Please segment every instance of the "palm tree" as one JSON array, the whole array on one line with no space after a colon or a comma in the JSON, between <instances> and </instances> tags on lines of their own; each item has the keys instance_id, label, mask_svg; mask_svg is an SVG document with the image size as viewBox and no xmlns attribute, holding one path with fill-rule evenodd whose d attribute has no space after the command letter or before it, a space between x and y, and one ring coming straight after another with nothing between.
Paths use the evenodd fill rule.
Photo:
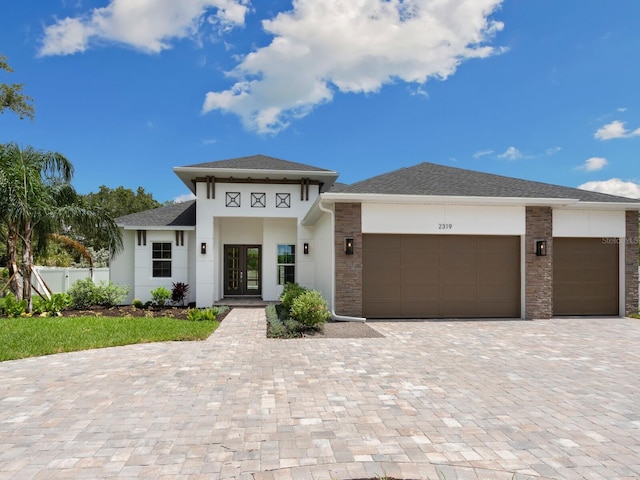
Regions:
<instances>
[{"instance_id":1,"label":"palm tree","mask_svg":"<svg viewBox=\"0 0 640 480\"><path fill-rule=\"evenodd\" d=\"M102 209L90 209L83 205L70 182L73 176L73 166L67 158L56 152L46 152L37 150L31 146L21 149L15 142L0 146L0 196L5 204L0 211L0 234L5 234L7 246L7 262L11 279L10 288L18 298L27 300L27 311L31 311L31 276L35 249L45 249L51 234L60 232L69 226L79 226L90 232L101 232L102 237L110 239L110 250L113 255L122 249L122 241L121 234L112 218Z\"/></svg>"}]
</instances>

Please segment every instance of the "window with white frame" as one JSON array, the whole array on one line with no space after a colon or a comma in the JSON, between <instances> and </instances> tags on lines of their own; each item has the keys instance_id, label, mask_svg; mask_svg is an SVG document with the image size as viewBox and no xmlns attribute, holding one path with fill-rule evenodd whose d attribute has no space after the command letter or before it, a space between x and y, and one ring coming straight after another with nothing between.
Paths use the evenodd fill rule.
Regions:
<instances>
[{"instance_id":1,"label":"window with white frame","mask_svg":"<svg viewBox=\"0 0 640 480\"><path fill-rule=\"evenodd\" d=\"M277 247L277 261L278 283L280 285L284 285L287 283L295 283L295 245L283 244L279 244Z\"/></svg>"},{"instance_id":2,"label":"window with white frame","mask_svg":"<svg viewBox=\"0 0 640 480\"><path fill-rule=\"evenodd\" d=\"M172 276L171 246L171 242L152 242L152 277L161 278L168 278Z\"/></svg>"}]
</instances>

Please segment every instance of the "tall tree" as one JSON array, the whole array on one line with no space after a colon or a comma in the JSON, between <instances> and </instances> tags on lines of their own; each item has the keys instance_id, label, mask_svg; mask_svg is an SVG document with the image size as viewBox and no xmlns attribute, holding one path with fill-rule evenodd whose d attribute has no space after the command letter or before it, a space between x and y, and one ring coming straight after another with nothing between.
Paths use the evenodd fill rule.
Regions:
<instances>
[{"instance_id":1,"label":"tall tree","mask_svg":"<svg viewBox=\"0 0 640 480\"><path fill-rule=\"evenodd\" d=\"M9 109L18 115L20 119L27 117L33 120L35 112L32 98L22 93L23 84L8 84L0 83L0 113L3 113L5 109ZM13 72L13 70L7 62L7 58L0 54L0 70L8 72Z\"/></svg>"},{"instance_id":2,"label":"tall tree","mask_svg":"<svg viewBox=\"0 0 640 480\"><path fill-rule=\"evenodd\" d=\"M4 233L7 246L7 264L12 281L10 287L17 297L27 299L29 312L31 308L31 274L36 248L45 248L51 234L63 231L72 224L92 233L100 232L103 237L108 239L110 250L114 254L123 248L121 234L112 218L102 209L90 209L81 203L79 197L70 183L73 176L73 166L69 160L57 152L43 152L30 147L22 149L15 143L0 146L0 194L4 201L4 207L0 211L0 233Z\"/></svg>"},{"instance_id":3,"label":"tall tree","mask_svg":"<svg viewBox=\"0 0 640 480\"><path fill-rule=\"evenodd\" d=\"M103 185L99 187L99 191L90 193L83 196L83 202L87 208L94 209L103 209L114 219L118 217L160 207L162 204L155 200L151 193L146 192L144 188L139 186L136 191L120 186L114 189ZM93 235L89 232L79 229L74 229L72 233L75 238L80 239L87 245L96 250L100 250L104 248L108 248L108 240L102 235Z\"/></svg>"}]
</instances>

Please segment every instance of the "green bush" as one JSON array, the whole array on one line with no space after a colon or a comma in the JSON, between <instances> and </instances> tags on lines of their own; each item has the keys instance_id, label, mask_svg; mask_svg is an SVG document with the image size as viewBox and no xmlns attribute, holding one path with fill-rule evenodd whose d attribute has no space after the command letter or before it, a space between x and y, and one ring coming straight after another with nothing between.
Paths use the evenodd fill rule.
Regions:
<instances>
[{"instance_id":1,"label":"green bush","mask_svg":"<svg viewBox=\"0 0 640 480\"><path fill-rule=\"evenodd\" d=\"M5 297L0 299L0 313L8 317L12 318L16 318L22 316L26 312L27 302L25 299L18 301L12 293L8 293Z\"/></svg>"},{"instance_id":2,"label":"green bush","mask_svg":"<svg viewBox=\"0 0 640 480\"><path fill-rule=\"evenodd\" d=\"M212 308L200 309L190 309L187 314L187 320L192 321L216 321L219 311L216 307Z\"/></svg>"},{"instance_id":3,"label":"green bush","mask_svg":"<svg viewBox=\"0 0 640 480\"><path fill-rule=\"evenodd\" d=\"M161 307L163 307L167 301L171 298L172 294L167 288L163 287L158 287L150 292L152 297L153 303Z\"/></svg>"},{"instance_id":4,"label":"green bush","mask_svg":"<svg viewBox=\"0 0 640 480\"><path fill-rule=\"evenodd\" d=\"M97 304L97 288L91 278L87 278L85 279L77 280L69 289L67 293L71 298L73 308L78 309L84 309Z\"/></svg>"},{"instance_id":5,"label":"green bush","mask_svg":"<svg viewBox=\"0 0 640 480\"><path fill-rule=\"evenodd\" d=\"M122 302L126 297L130 289L130 286L122 286L112 283L101 282L97 286L90 277L85 279L77 280L68 291L74 309L84 309L94 305L104 306L108 308L112 307Z\"/></svg>"},{"instance_id":6,"label":"green bush","mask_svg":"<svg viewBox=\"0 0 640 480\"><path fill-rule=\"evenodd\" d=\"M306 291L294 299L290 312L292 318L303 325L308 328L319 330L323 327L325 322L330 318L330 314L327 303L318 291L313 290L311 291Z\"/></svg>"},{"instance_id":7,"label":"green bush","mask_svg":"<svg viewBox=\"0 0 640 480\"><path fill-rule=\"evenodd\" d=\"M139 299L134 299L132 303L133 307L137 309L143 309L144 307L144 303Z\"/></svg>"},{"instance_id":8,"label":"green bush","mask_svg":"<svg viewBox=\"0 0 640 480\"><path fill-rule=\"evenodd\" d=\"M96 304L110 308L123 302L129 292L130 288L129 286L122 286L109 282L110 283L100 282L95 291L95 300Z\"/></svg>"},{"instance_id":9,"label":"green bush","mask_svg":"<svg viewBox=\"0 0 640 480\"><path fill-rule=\"evenodd\" d=\"M64 293L55 293L51 295L51 298L44 301L43 309L43 313L47 313L49 317L50 316L59 316L61 312L72 304L71 298L68 294Z\"/></svg>"},{"instance_id":10,"label":"green bush","mask_svg":"<svg viewBox=\"0 0 640 480\"><path fill-rule=\"evenodd\" d=\"M308 290L296 283L287 283L284 287L282 292L280 296L280 300L283 307L287 312L290 312L293 305L294 300L299 296Z\"/></svg>"}]
</instances>

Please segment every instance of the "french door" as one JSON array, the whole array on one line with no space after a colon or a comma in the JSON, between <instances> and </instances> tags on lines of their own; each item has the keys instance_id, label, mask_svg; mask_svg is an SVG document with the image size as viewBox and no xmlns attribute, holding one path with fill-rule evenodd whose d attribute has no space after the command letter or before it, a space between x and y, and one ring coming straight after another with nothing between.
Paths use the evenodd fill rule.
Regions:
<instances>
[{"instance_id":1,"label":"french door","mask_svg":"<svg viewBox=\"0 0 640 480\"><path fill-rule=\"evenodd\" d=\"M224 245L224 296L261 296L261 246L255 245Z\"/></svg>"}]
</instances>

